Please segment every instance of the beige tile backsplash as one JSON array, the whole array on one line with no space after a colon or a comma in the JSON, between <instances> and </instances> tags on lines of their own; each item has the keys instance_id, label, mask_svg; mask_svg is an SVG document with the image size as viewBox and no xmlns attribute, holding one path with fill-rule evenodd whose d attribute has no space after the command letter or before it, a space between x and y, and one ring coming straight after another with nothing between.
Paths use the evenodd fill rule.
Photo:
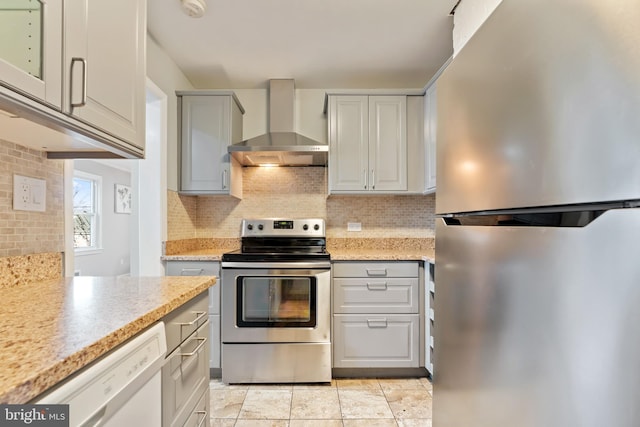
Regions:
<instances>
[{"instance_id":1,"label":"beige tile backsplash","mask_svg":"<svg viewBox=\"0 0 640 427\"><path fill-rule=\"evenodd\" d=\"M64 220L63 161L47 159L46 153L21 146L0 139L0 257L16 256L36 253L55 252L62 252L64 245ZM36 212L13 210L13 178L14 174L46 180L46 212Z\"/></svg>"},{"instance_id":2,"label":"beige tile backsplash","mask_svg":"<svg viewBox=\"0 0 640 427\"><path fill-rule=\"evenodd\" d=\"M317 167L289 167L285 168L243 168L243 199L239 200L229 196L181 196L171 190L168 195L168 240L199 238L238 238L241 219L251 217L319 217L327 220L327 237L377 238L398 237L428 238L434 236L434 217L435 195L395 196L374 195L370 196L327 196L327 168ZM361 222L362 232L347 232L347 222Z\"/></svg>"}]
</instances>

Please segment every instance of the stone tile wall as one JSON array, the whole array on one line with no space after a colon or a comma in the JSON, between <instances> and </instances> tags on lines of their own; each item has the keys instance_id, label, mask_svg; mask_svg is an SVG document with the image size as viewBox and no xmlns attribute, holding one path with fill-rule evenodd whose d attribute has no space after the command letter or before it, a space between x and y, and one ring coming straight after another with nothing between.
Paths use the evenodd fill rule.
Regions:
<instances>
[{"instance_id":1,"label":"stone tile wall","mask_svg":"<svg viewBox=\"0 0 640 427\"><path fill-rule=\"evenodd\" d=\"M63 161L47 159L46 153L20 146L10 142L0 140L0 257L15 256L38 253L51 252L62 252L64 248L64 192ZM13 210L13 178L14 174L46 180L46 212L36 212Z\"/></svg>"},{"instance_id":2,"label":"stone tile wall","mask_svg":"<svg viewBox=\"0 0 640 427\"><path fill-rule=\"evenodd\" d=\"M238 238L241 219L251 217L318 217L327 219L327 237L373 238L400 237L425 238L434 236L435 195L397 196L327 196L327 169L318 167L290 167L286 168L243 168L243 199L239 200L229 196L180 196L174 192L169 192L168 217L168 240L199 238ZM362 232L347 232L347 222L362 222Z\"/></svg>"}]
</instances>

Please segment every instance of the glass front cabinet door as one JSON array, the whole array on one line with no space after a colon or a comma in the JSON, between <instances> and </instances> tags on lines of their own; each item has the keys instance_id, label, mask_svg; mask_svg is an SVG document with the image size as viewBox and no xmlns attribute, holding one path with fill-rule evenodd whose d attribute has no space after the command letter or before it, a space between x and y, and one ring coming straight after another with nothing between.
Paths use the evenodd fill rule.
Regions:
<instances>
[{"instance_id":1,"label":"glass front cabinet door","mask_svg":"<svg viewBox=\"0 0 640 427\"><path fill-rule=\"evenodd\" d=\"M29 98L53 106L60 111L62 94L62 27L63 23L62 2L58 0L1 0L0 5L0 85Z\"/></svg>"}]
</instances>

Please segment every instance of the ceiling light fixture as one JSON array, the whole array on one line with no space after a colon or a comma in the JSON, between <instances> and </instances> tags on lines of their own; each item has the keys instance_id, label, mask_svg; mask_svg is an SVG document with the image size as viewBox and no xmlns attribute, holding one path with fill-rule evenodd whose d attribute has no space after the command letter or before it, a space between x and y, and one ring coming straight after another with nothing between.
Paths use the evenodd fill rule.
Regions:
<instances>
[{"instance_id":1,"label":"ceiling light fixture","mask_svg":"<svg viewBox=\"0 0 640 427\"><path fill-rule=\"evenodd\" d=\"M206 10L207 6L205 0L181 0L182 10L189 16L195 18L199 18L203 16Z\"/></svg>"}]
</instances>

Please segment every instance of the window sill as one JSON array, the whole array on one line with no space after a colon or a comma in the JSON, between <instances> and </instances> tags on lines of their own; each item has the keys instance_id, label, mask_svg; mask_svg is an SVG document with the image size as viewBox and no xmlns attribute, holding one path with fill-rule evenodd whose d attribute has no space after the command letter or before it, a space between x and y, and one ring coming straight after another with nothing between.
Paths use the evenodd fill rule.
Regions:
<instances>
[{"instance_id":1,"label":"window sill","mask_svg":"<svg viewBox=\"0 0 640 427\"><path fill-rule=\"evenodd\" d=\"M78 249L77 247L74 251L75 256L95 255L103 253L104 250L101 248L80 249Z\"/></svg>"}]
</instances>

